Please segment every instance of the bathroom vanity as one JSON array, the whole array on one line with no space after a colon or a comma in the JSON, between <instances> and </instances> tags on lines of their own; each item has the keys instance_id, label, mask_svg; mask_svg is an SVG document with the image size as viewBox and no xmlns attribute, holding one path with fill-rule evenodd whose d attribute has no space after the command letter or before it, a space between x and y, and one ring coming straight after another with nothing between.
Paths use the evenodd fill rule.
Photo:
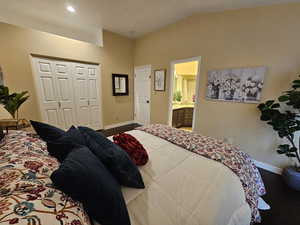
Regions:
<instances>
[{"instance_id":1,"label":"bathroom vanity","mask_svg":"<svg viewBox=\"0 0 300 225\"><path fill-rule=\"evenodd\" d=\"M191 106L178 106L173 108L172 125L172 126L177 128L184 127L192 127L193 118L193 114L194 108Z\"/></svg>"}]
</instances>

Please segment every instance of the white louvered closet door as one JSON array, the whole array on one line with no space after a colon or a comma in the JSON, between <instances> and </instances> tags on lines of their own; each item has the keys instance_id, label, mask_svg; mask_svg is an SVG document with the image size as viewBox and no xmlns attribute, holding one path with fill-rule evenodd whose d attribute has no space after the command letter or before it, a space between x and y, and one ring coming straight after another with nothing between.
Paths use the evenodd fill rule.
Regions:
<instances>
[{"instance_id":1,"label":"white louvered closet door","mask_svg":"<svg viewBox=\"0 0 300 225\"><path fill-rule=\"evenodd\" d=\"M76 111L78 124L82 125L83 126L89 126L90 124L90 119L89 106L88 101L89 103L88 94L87 71L87 70L84 65L76 63L73 64L74 78L74 85L75 97Z\"/></svg>"},{"instance_id":2,"label":"white louvered closet door","mask_svg":"<svg viewBox=\"0 0 300 225\"><path fill-rule=\"evenodd\" d=\"M37 78L37 84L38 92L37 96L39 99L41 112L43 120L55 126L62 127L63 125L61 122L59 105L57 95L56 79L54 71L54 67L52 61L44 59L34 58L33 60L34 68L36 72Z\"/></svg>"},{"instance_id":3,"label":"white louvered closet door","mask_svg":"<svg viewBox=\"0 0 300 225\"><path fill-rule=\"evenodd\" d=\"M54 71L56 77L57 97L59 109L59 113L61 120L61 124L62 128L67 129L71 127L69 126L76 125L77 125L77 123L75 111L73 84L72 67L70 62L57 61L53 61Z\"/></svg>"},{"instance_id":4,"label":"white louvered closet door","mask_svg":"<svg viewBox=\"0 0 300 225\"><path fill-rule=\"evenodd\" d=\"M43 121L63 129L68 129L71 125L86 126L96 129L102 129L102 124L100 107L99 86L98 88L100 72L99 66L95 65L82 64L73 62L62 61L33 57L33 64L35 73L41 112Z\"/></svg>"},{"instance_id":5,"label":"white louvered closet door","mask_svg":"<svg viewBox=\"0 0 300 225\"><path fill-rule=\"evenodd\" d=\"M100 129L101 127L101 122L99 114L100 115L101 115L99 102L99 90L98 86L99 82L98 78L98 74L100 74L100 70L99 66L91 65L87 65L87 69L88 89L88 96L89 100L88 105L89 103L90 119L90 126L94 129Z\"/></svg>"}]
</instances>

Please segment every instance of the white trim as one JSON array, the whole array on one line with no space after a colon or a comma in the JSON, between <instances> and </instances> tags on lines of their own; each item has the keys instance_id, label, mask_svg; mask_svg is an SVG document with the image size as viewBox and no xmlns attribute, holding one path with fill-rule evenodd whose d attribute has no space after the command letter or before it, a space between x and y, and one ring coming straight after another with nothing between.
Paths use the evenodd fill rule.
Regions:
<instances>
[{"instance_id":1,"label":"white trim","mask_svg":"<svg viewBox=\"0 0 300 225\"><path fill-rule=\"evenodd\" d=\"M104 129L109 129L118 127L128 125L136 122L133 120L131 121L127 121L119 123L107 125L104 126Z\"/></svg>"},{"instance_id":2,"label":"white trim","mask_svg":"<svg viewBox=\"0 0 300 225\"><path fill-rule=\"evenodd\" d=\"M150 70L150 74L149 76L150 82L149 86L150 84L149 92L150 90L149 97L149 103L150 101L149 108L149 116L148 120L150 125L151 123L151 102L152 86L152 78L151 80L152 74L152 65L148 64L149 65L135 66L134 69L134 119L136 122L136 110L137 112L136 108L137 104L136 103L136 95L135 97L136 89L136 70L141 68L145 68ZM145 124L143 125L147 125L149 124Z\"/></svg>"},{"instance_id":3,"label":"white trim","mask_svg":"<svg viewBox=\"0 0 300 225\"><path fill-rule=\"evenodd\" d=\"M147 65L138 66L134 66L134 69L145 68L150 68L151 70L152 66L151 64L147 64Z\"/></svg>"},{"instance_id":4,"label":"white trim","mask_svg":"<svg viewBox=\"0 0 300 225\"><path fill-rule=\"evenodd\" d=\"M98 95L99 99L98 100L100 112L100 129L103 129L104 125L103 112L104 107L103 106L103 96L102 79L103 74L102 71L102 65L100 62L97 66L96 64L97 71L98 71L96 79L97 79L98 85L97 84L98 91Z\"/></svg>"},{"instance_id":5,"label":"white trim","mask_svg":"<svg viewBox=\"0 0 300 225\"><path fill-rule=\"evenodd\" d=\"M280 175L282 174L282 169L278 167L265 163L259 161L253 160L256 166L260 168L264 169L270 172Z\"/></svg>"},{"instance_id":6,"label":"white trim","mask_svg":"<svg viewBox=\"0 0 300 225\"><path fill-rule=\"evenodd\" d=\"M168 125L172 126L172 106L173 94L174 76L174 72L175 64L193 61L198 61L198 69L196 79L196 89L195 94L196 92L195 98L196 100L194 106L193 114L192 131L194 131L196 122L196 116L198 112L198 106L200 99L199 100L200 95L199 90L200 92L200 78L201 60L201 56L196 56L198 57L195 57L184 59L177 60L171 61L170 66L170 70L169 89L169 100L168 105L169 103L168 118Z\"/></svg>"}]
</instances>

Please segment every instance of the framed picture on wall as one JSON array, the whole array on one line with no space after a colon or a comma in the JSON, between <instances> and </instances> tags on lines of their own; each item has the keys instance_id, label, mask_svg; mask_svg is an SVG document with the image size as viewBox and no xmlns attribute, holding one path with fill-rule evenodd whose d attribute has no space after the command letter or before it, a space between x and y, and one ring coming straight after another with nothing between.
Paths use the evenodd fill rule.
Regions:
<instances>
[{"instance_id":1,"label":"framed picture on wall","mask_svg":"<svg viewBox=\"0 0 300 225\"><path fill-rule=\"evenodd\" d=\"M128 75L124 74L112 74L112 82L113 92L113 96L125 96L129 94L128 87Z\"/></svg>"},{"instance_id":2,"label":"framed picture on wall","mask_svg":"<svg viewBox=\"0 0 300 225\"><path fill-rule=\"evenodd\" d=\"M209 70L208 75L207 92L206 96L208 100L223 101L237 102L246 103L257 103L260 101L262 89L264 84L264 77L268 67L262 66L263 67L243 68L232 69L214 70Z\"/></svg>"},{"instance_id":3,"label":"framed picture on wall","mask_svg":"<svg viewBox=\"0 0 300 225\"><path fill-rule=\"evenodd\" d=\"M165 91L166 81L166 69L158 69L160 70L155 70L154 73L154 90L157 91Z\"/></svg>"},{"instance_id":4,"label":"framed picture on wall","mask_svg":"<svg viewBox=\"0 0 300 225\"><path fill-rule=\"evenodd\" d=\"M4 83L3 72L1 66L0 67L0 85L4 85Z\"/></svg>"}]
</instances>

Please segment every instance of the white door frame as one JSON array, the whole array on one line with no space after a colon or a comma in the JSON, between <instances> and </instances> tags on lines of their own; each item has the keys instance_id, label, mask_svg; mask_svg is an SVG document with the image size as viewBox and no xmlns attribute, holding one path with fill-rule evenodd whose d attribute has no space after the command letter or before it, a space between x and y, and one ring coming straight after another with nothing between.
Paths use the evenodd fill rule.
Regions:
<instances>
[{"instance_id":1,"label":"white door frame","mask_svg":"<svg viewBox=\"0 0 300 225\"><path fill-rule=\"evenodd\" d=\"M98 89L99 101L100 113L99 118L100 116L100 129L103 129L103 111L102 90L102 65L99 63L95 64L93 63L83 62L79 62L75 60L74 61L67 59L60 58L56 58L44 56L40 56L30 55L31 68L33 76L35 90L36 92L37 101L39 112L38 112L43 123L44 121L45 123L46 119L44 113L42 113L43 107L43 105L39 96L41 96L42 92L41 88L38 74L36 66L34 59L36 58L54 61L65 61L75 63L79 63L86 64L95 65L98 67L97 72L97 79L99 91ZM76 125L78 124L73 124Z\"/></svg>"},{"instance_id":2,"label":"white door frame","mask_svg":"<svg viewBox=\"0 0 300 225\"><path fill-rule=\"evenodd\" d=\"M150 71L150 75L149 80L150 78L150 84L149 84L150 86L149 91L150 89L149 98L149 102L150 100L149 107L149 116L148 120L150 124L151 122L151 96L152 90L151 88L152 84L151 86L152 81L151 77L152 73L152 65L148 64L149 65L135 66L134 69L134 119L135 123L137 121L136 118L136 109L137 105L136 100L136 79L135 81L136 77L136 69L144 68L148 68Z\"/></svg>"},{"instance_id":3,"label":"white door frame","mask_svg":"<svg viewBox=\"0 0 300 225\"><path fill-rule=\"evenodd\" d=\"M198 61L198 67L196 81L195 99L196 99L194 106L193 114L192 131L194 131L195 126L195 122L196 116L198 113L198 108L200 93L199 95L200 85L200 76L201 60L201 56L196 56L198 57L195 57L183 59L171 61L170 66L170 71L169 88L170 86L169 93L169 102L168 121L168 125L171 126L172 126L172 118L173 112L172 108L173 94L174 80L175 64L188 62L193 61Z\"/></svg>"}]
</instances>

